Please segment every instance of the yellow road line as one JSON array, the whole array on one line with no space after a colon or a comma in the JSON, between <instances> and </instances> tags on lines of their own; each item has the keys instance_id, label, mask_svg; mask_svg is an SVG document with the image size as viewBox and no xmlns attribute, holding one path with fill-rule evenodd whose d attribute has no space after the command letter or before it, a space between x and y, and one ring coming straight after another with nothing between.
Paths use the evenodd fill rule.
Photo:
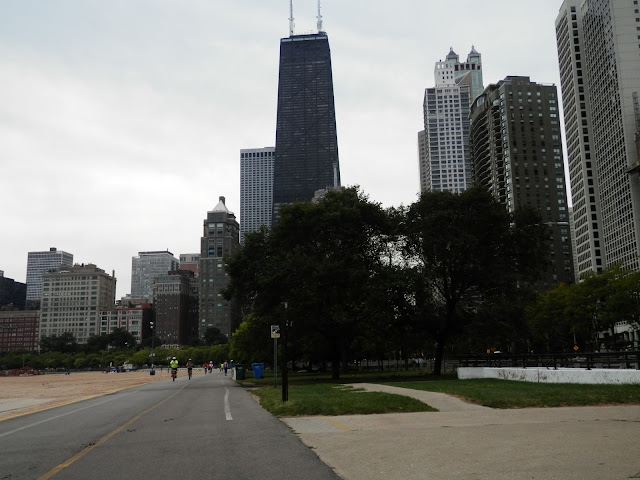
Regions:
<instances>
[{"instance_id":1,"label":"yellow road line","mask_svg":"<svg viewBox=\"0 0 640 480\"><path fill-rule=\"evenodd\" d=\"M40 480L47 480L49 479L84 456L95 448L101 445L142 417L160 406L180 393L189 384L185 384L182 388L170 396L160 402L137 415L119 427L104 436L96 442L90 445L69 459L55 467L37 479Z\"/></svg>"},{"instance_id":2,"label":"yellow road line","mask_svg":"<svg viewBox=\"0 0 640 480\"><path fill-rule=\"evenodd\" d=\"M343 431L350 431L351 429L339 423L332 419L327 417L323 417L323 419L332 425L339 429Z\"/></svg>"}]
</instances>

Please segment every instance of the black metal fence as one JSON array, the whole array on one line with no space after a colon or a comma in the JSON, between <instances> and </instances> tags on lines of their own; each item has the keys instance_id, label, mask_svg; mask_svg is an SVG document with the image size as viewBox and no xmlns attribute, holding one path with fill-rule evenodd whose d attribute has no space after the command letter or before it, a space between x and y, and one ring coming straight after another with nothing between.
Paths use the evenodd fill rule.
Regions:
<instances>
[{"instance_id":1,"label":"black metal fence","mask_svg":"<svg viewBox=\"0 0 640 480\"><path fill-rule=\"evenodd\" d=\"M572 353L560 354L516 354L502 353L455 355L448 355L445 359L447 370L459 367L505 367L526 368L543 367L556 369L561 368L573 368L596 369L602 368L619 369L640 369L640 351Z\"/></svg>"}]
</instances>

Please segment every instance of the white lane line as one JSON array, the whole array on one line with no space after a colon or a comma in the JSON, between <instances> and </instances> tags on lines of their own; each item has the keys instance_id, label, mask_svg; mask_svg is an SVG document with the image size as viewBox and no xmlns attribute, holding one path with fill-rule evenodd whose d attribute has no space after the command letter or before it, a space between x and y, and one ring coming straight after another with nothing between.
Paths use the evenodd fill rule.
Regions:
<instances>
[{"instance_id":1,"label":"white lane line","mask_svg":"<svg viewBox=\"0 0 640 480\"><path fill-rule=\"evenodd\" d=\"M10 431L5 432L0 434L0 437L2 437L15 433L19 431L39 425L74 413L106 403L112 401L116 399L116 397L112 397L112 398L80 408L74 410L69 412L48 418Z\"/></svg>"},{"instance_id":2,"label":"white lane line","mask_svg":"<svg viewBox=\"0 0 640 480\"><path fill-rule=\"evenodd\" d=\"M224 404L226 420L228 421L233 420L230 409L229 400L228 401L229 395L229 389L225 387L225 391Z\"/></svg>"}]
</instances>

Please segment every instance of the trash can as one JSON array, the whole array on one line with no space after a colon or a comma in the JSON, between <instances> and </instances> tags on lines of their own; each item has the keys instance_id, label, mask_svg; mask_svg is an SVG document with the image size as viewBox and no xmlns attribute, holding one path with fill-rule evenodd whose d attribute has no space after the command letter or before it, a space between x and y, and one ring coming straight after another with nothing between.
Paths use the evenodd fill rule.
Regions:
<instances>
[{"instance_id":1,"label":"trash can","mask_svg":"<svg viewBox=\"0 0 640 480\"><path fill-rule=\"evenodd\" d=\"M254 379L260 379L264 377L263 373L264 369L264 363L253 363L252 366L254 377Z\"/></svg>"},{"instance_id":2,"label":"trash can","mask_svg":"<svg viewBox=\"0 0 640 480\"><path fill-rule=\"evenodd\" d=\"M245 380L245 366L240 364L236 364L235 369L236 380Z\"/></svg>"}]
</instances>

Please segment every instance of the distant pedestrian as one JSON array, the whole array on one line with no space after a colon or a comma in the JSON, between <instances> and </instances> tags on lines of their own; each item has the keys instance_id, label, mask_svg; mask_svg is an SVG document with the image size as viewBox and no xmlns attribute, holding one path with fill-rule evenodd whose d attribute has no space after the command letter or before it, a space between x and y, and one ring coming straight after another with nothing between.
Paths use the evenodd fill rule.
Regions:
<instances>
[{"instance_id":1,"label":"distant pedestrian","mask_svg":"<svg viewBox=\"0 0 640 480\"><path fill-rule=\"evenodd\" d=\"M226 377L228 369L229 367L229 365L226 360L223 365L224 373Z\"/></svg>"}]
</instances>

